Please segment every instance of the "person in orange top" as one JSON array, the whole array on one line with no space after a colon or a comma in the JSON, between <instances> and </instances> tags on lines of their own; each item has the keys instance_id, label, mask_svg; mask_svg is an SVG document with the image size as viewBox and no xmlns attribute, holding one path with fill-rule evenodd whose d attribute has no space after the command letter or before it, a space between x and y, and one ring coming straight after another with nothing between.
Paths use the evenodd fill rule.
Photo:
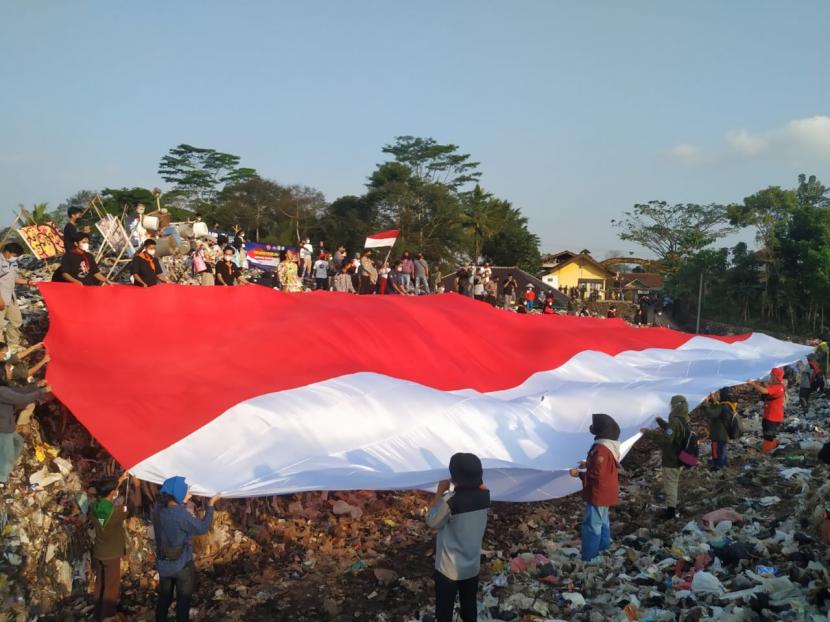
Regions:
<instances>
[{"instance_id":1,"label":"person in orange top","mask_svg":"<svg viewBox=\"0 0 830 622\"><path fill-rule=\"evenodd\" d=\"M525 306L528 311L532 311L536 298L536 293L533 288L533 284L528 284L524 296L524 300Z\"/></svg>"},{"instance_id":2,"label":"person in orange top","mask_svg":"<svg viewBox=\"0 0 830 622\"><path fill-rule=\"evenodd\" d=\"M609 548L611 541L609 507L619 503L618 466L621 458L619 438L620 428L616 421L608 415L599 413L592 415L592 423L589 430L596 437L585 462L579 465L586 470L570 469L569 474L582 480L585 509L581 532L582 537L581 558L587 562L595 558L600 552Z\"/></svg>"},{"instance_id":3,"label":"person in orange top","mask_svg":"<svg viewBox=\"0 0 830 622\"><path fill-rule=\"evenodd\" d=\"M784 408L786 392L786 384L784 380L784 371L780 368L772 368L769 382L765 385L752 381L748 381L749 385L764 396L765 404L762 422L763 442L761 451L765 454L771 453L778 446L777 433L784 420Z\"/></svg>"}]
</instances>

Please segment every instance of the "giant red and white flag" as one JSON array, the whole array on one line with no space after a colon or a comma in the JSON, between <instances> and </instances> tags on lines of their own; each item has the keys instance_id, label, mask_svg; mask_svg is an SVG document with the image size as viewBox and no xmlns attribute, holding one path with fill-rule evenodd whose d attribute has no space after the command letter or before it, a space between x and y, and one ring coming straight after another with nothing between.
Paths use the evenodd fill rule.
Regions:
<instances>
[{"instance_id":1,"label":"giant red and white flag","mask_svg":"<svg viewBox=\"0 0 830 622\"><path fill-rule=\"evenodd\" d=\"M365 243L364 248L368 248L389 247L393 246L399 234L399 230L388 230L367 236Z\"/></svg>"},{"instance_id":2,"label":"giant red and white flag","mask_svg":"<svg viewBox=\"0 0 830 622\"><path fill-rule=\"evenodd\" d=\"M48 377L56 394L111 454L137 477L159 483L170 475L184 475L197 492L241 497L313 490L378 489L426 489L447 476L448 458L460 450L480 455L494 499L521 501L548 499L574 492L580 484L566 472L584 458L593 441L588 429L592 412L608 412L620 423L624 452L637 440L639 428L668 413L671 395L684 393L693 407L715 389L765 376L773 366L795 362L810 349L760 334L729 338L695 336L665 329L636 329L619 320L512 314L454 294L415 297L350 295L325 292L288 294L256 286L228 288L163 285L148 289L128 287L90 288L58 283L41 285L50 316Z\"/></svg>"}]
</instances>

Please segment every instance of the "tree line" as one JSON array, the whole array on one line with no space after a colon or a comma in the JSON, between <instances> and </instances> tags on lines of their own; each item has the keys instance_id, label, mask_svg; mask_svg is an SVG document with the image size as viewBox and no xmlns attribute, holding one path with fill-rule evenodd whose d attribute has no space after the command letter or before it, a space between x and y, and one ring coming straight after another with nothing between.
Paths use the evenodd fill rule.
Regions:
<instances>
[{"instance_id":1,"label":"tree line","mask_svg":"<svg viewBox=\"0 0 830 622\"><path fill-rule=\"evenodd\" d=\"M290 245L306 237L327 242L330 248L342 242L351 253L362 250L366 235L389 229L401 229L393 259L405 250L422 251L431 262L450 268L465 260L488 260L497 265L516 265L531 272L537 270L541 262L538 237L529 231L527 218L513 204L486 191L480 184L480 164L452 144L441 144L431 138L401 136L381 149L388 159L377 164L368 177L363 195L339 197L329 203L320 191L304 185L287 185L265 177L253 168L240 166L240 156L185 144L176 146L161 158L158 171L162 179L173 187L158 200L177 219L191 219L198 215L210 225L226 231L242 228L250 240ZM107 211L117 215L142 203L152 210L157 203L153 189L137 188L104 188L100 193ZM40 215L61 222L69 205L84 205L96 192L80 191L52 211Z\"/></svg>"},{"instance_id":2,"label":"tree line","mask_svg":"<svg viewBox=\"0 0 830 622\"><path fill-rule=\"evenodd\" d=\"M637 205L611 224L620 229L620 239L639 244L656 255L666 276L664 289L674 298L676 311L690 318L696 311L700 286L703 282L702 315L707 319L753 327L781 329L795 333L814 334L823 331L830 319L825 317L830 289L830 190L813 175L800 174L794 188L767 187L734 204L668 204L659 200ZM744 228L753 228L758 249L752 251L743 241L730 248L712 248L719 240Z\"/></svg>"}]
</instances>

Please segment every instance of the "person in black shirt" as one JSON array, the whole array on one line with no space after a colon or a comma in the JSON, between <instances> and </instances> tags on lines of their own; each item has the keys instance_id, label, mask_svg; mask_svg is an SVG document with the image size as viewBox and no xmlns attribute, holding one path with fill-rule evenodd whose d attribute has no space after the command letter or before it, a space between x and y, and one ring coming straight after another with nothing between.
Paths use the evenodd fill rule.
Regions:
<instances>
[{"instance_id":1,"label":"person in black shirt","mask_svg":"<svg viewBox=\"0 0 830 622\"><path fill-rule=\"evenodd\" d=\"M233 286L238 282L240 285L249 283L241 275L241 271L238 266L234 263L235 249L231 246L225 246L224 251L223 260L217 263L215 270L215 285L220 286Z\"/></svg>"},{"instance_id":2,"label":"person in black shirt","mask_svg":"<svg viewBox=\"0 0 830 622\"><path fill-rule=\"evenodd\" d=\"M76 242L80 241L81 235L89 233L89 228L85 227L82 229L78 227L78 223L83 213L82 209L78 207L71 207L67 209L68 221L64 228L63 236L65 249L67 253L73 250Z\"/></svg>"},{"instance_id":3,"label":"person in black shirt","mask_svg":"<svg viewBox=\"0 0 830 622\"><path fill-rule=\"evenodd\" d=\"M58 269L54 272L52 280L56 282L68 282L87 286L102 285L110 285L114 284L101 273L94 258L89 252L89 234L80 233L74 247L65 254Z\"/></svg>"},{"instance_id":4,"label":"person in black shirt","mask_svg":"<svg viewBox=\"0 0 830 622\"><path fill-rule=\"evenodd\" d=\"M156 241L152 239L148 239L144 242L142 251L133 258L131 272L133 279L133 285L141 287L149 287L157 285L160 282L168 282L167 277L163 274L159 259L155 259L156 247Z\"/></svg>"}]
</instances>

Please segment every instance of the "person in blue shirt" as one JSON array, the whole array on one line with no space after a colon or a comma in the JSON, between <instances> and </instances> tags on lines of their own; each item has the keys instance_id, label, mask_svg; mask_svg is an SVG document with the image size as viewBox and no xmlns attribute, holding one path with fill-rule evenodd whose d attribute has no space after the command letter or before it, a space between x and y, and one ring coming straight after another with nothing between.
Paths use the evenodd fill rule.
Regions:
<instances>
[{"instance_id":1,"label":"person in blue shirt","mask_svg":"<svg viewBox=\"0 0 830 622\"><path fill-rule=\"evenodd\" d=\"M184 477L176 476L166 479L162 486L160 500L153 513L153 519L157 565L159 576L158 599L156 613L156 622L166 622L169 608L173 601L175 592L176 606L176 622L187 622L192 598L196 585L196 572L193 560L192 536L205 534L212 525L214 514L214 505L220 498L218 494L210 499L203 518L197 518L186 509L185 505L191 497Z\"/></svg>"}]
</instances>

